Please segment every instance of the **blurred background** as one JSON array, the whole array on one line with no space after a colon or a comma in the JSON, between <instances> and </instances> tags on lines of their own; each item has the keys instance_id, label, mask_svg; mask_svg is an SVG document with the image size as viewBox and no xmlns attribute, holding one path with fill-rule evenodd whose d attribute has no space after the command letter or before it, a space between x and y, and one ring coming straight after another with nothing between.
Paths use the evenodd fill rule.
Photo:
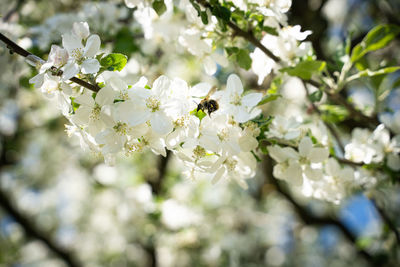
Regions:
<instances>
[{"instance_id":1,"label":"blurred background","mask_svg":"<svg viewBox=\"0 0 400 267\"><path fill-rule=\"evenodd\" d=\"M171 154L165 158L146 152L127 157L121 155L115 167L105 165L103 159L82 150L77 139L68 137L65 127L66 120L52 103L29 85L28 81L36 72L22 58L9 52L1 42L0 52L0 266L180 266L349 266L367 266L369 257L360 252L360 248L380 257L390 257L393 263L400 262L398 241L400 237L391 230L400 224L400 198L398 186L382 187L374 191L374 203L364 194L356 192L339 205L313 199L306 199L269 180L267 176L271 169L270 162L261 162L256 177L250 180L248 190L241 189L237 184L226 181L211 186L210 177L194 181L184 178L179 162ZM167 43L156 36L151 40L144 39L142 29L122 1L46 1L18 0L0 2L0 31L30 51L41 57L47 54L52 44L60 43L62 33L70 30L74 21L88 21L91 32L100 34L103 43L102 50L126 53L130 60L121 75L134 82L143 74L151 81L160 74L183 78L191 85L201 80L223 85L231 72L239 73L248 89L258 81L256 75L232 66L221 68L211 77L205 74L195 58L171 42ZM360 41L371 28L380 23L400 24L400 2L396 0L294 0L288 15L290 25L300 24L303 30L312 30L311 40L316 53L320 59L332 58L351 31L354 45ZM370 85L359 85L353 90L355 102L368 108L368 96L373 89ZM383 54L398 64L400 43L397 39ZM288 94L285 100L295 108L303 103L304 95ZM392 92L391 105L400 109L399 89ZM282 107L277 104L266 107L272 113ZM335 214L335 218L315 219L327 213ZM341 224L350 232L343 231Z\"/></svg>"}]
</instances>

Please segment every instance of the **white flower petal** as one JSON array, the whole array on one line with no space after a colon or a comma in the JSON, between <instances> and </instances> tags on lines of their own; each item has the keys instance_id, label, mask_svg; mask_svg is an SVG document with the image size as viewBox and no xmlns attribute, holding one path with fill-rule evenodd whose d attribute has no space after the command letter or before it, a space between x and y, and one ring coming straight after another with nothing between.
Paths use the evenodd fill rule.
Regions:
<instances>
[{"instance_id":1,"label":"white flower petal","mask_svg":"<svg viewBox=\"0 0 400 267\"><path fill-rule=\"evenodd\" d=\"M62 35L62 43L64 48L68 51L70 57L76 51L76 49L81 50L83 50L83 47L81 41L79 37L73 34L65 33L67 34Z\"/></svg>"},{"instance_id":2,"label":"white flower petal","mask_svg":"<svg viewBox=\"0 0 400 267\"><path fill-rule=\"evenodd\" d=\"M203 82L203 83L196 84L195 86L191 87L190 92L191 90L191 95L195 97L202 97L206 96L211 89L212 87L213 86L207 83Z\"/></svg>"},{"instance_id":3,"label":"white flower petal","mask_svg":"<svg viewBox=\"0 0 400 267\"><path fill-rule=\"evenodd\" d=\"M100 105L101 106L107 105L111 105L112 104L114 100L115 92L111 87L107 86L103 87L105 88L100 89L100 90L97 94L95 99L96 103Z\"/></svg>"},{"instance_id":4,"label":"white flower petal","mask_svg":"<svg viewBox=\"0 0 400 267\"><path fill-rule=\"evenodd\" d=\"M149 120L150 116L150 113L147 107L136 102L134 103L130 101L125 101L127 102L120 103L117 108L117 111L121 120L122 121L127 123L131 126L135 126L143 123Z\"/></svg>"},{"instance_id":5,"label":"white flower petal","mask_svg":"<svg viewBox=\"0 0 400 267\"><path fill-rule=\"evenodd\" d=\"M86 39L89 35L90 34L89 27L88 23L86 22L75 22L73 25L72 32L80 38L82 39Z\"/></svg>"},{"instance_id":6,"label":"white flower petal","mask_svg":"<svg viewBox=\"0 0 400 267\"><path fill-rule=\"evenodd\" d=\"M217 66L214 60L209 56L206 56L203 61L204 65L204 69L207 74L211 76L212 75L214 75L217 70Z\"/></svg>"},{"instance_id":7,"label":"white flower petal","mask_svg":"<svg viewBox=\"0 0 400 267\"><path fill-rule=\"evenodd\" d=\"M260 93L251 93L242 97L242 101L241 101L243 105L249 107L253 107L257 105L261 100L262 98L262 94Z\"/></svg>"},{"instance_id":8,"label":"white flower petal","mask_svg":"<svg viewBox=\"0 0 400 267\"><path fill-rule=\"evenodd\" d=\"M163 135L167 134L172 131L173 127L173 125L171 120L169 117L168 118L164 112L154 112L151 117L150 120L151 126L154 131L159 134Z\"/></svg>"},{"instance_id":9,"label":"white flower petal","mask_svg":"<svg viewBox=\"0 0 400 267\"><path fill-rule=\"evenodd\" d=\"M312 148L309 153L308 156L309 160L313 163L317 163L325 161L328 158L329 154L329 150L325 148L321 148L317 147L318 148Z\"/></svg>"},{"instance_id":10,"label":"white flower petal","mask_svg":"<svg viewBox=\"0 0 400 267\"><path fill-rule=\"evenodd\" d=\"M308 137L303 137L299 144L299 154L303 157L307 157L311 150L313 145L311 139Z\"/></svg>"},{"instance_id":11,"label":"white flower petal","mask_svg":"<svg viewBox=\"0 0 400 267\"><path fill-rule=\"evenodd\" d=\"M323 173L321 169L314 169L309 165L307 165L304 172L307 178L311 180L316 181L321 180L323 176Z\"/></svg>"},{"instance_id":12,"label":"white flower petal","mask_svg":"<svg viewBox=\"0 0 400 267\"><path fill-rule=\"evenodd\" d=\"M239 77L235 74L232 74L228 77L226 90L230 95L235 94L241 95L243 92L243 86L241 81Z\"/></svg>"},{"instance_id":13,"label":"white flower petal","mask_svg":"<svg viewBox=\"0 0 400 267\"><path fill-rule=\"evenodd\" d=\"M65 81L70 79L79 73L79 67L75 62L71 62L66 65L65 65L62 76L62 79Z\"/></svg>"},{"instance_id":14,"label":"white flower petal","mask_svg":"<svg viewBox=\"0 0 400 267\"><path fill-rule=\"evenodd\" d=\"M95 102L93 98L91 93L87 91L86 90L83 94L77 97L76 96L75 102L81 105L84 105L90 108L93 108L95 104Z\"/></svg>"},{"instance_id":15,"label":"white flower petal","mask_svg":"<svg viewBox=\"0 0 400 267\"><path fill-rule=\"evenodd\" d=\"M96 73L98 72L100 68L100 64L97 59L87 59L82 63L81 68L83 74L89 74Z\"/></svg>"},{"instance_id":16,"label":"white flower petal","mask_svg":"<svg viewBox=\"0 0 400 267\"><path fill-rule=\"evenodd\" d=\"M100 48L101 42L100 37L96 34L92 35L87 39L87 40L83 55L90 58L90 57L94 57L96 55Z\"/></svg>"},{"instance_id":17,"label":"white flower petal","mask_svg":"<svg viewBox=\"0 0 400 267\"><path fill-rule=\"evenodd\" d=\"M153 85L152 90L154 94L160 96L167 93L168 90L170 86L171 81L170 80L167 76L162 75L154 81Z\"/></svg>"}]
</instances>

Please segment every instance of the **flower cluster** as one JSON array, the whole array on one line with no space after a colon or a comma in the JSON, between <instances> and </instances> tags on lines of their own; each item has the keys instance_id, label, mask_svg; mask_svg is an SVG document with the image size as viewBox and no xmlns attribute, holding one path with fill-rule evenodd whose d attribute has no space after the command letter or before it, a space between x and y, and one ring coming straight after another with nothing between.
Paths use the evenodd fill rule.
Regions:
<instances>
[{"instance_id":1,"label":"flower cluster","mask_svg":"<svg viewBox=\"0 0 400 267\"><path fill-rule=\"evenodd\" d=\"M256 139L260 132L256 124L250 121L262 111L256 107L262 97L261 93L244 94L243 84L236 74L229 75L225 90L214 90L209 83L200 83L191 87L183 80L177 78L171 79L165 76L159 76L150 87L147 80L144 76L135 84L129 85L122 79L112 72L103 72L98 79L102 79L102 87L97 93L84 89L73 90L66 81L78 73L83 77L93 78L101 66L95 57L100 45L100 41L97 35L90 35L87 23L74 23L72 34L63 35L63 48L53 46L47 62L41 65L39 74L31 79L31 83L48 94L55 96L64 114L72 122L67 131L80 137L82 146L102 155L111 165L120 151L128 154L148 148L157 154L166 155L166 149L170 150L189 167L188 175L195 178L198 173L211 173L215 182L223 176L235 180L242 186L247 187L243 179L255 176L256 160L251 152L259 145ZM216 106L213 110L207 109L208 101L213 101ZM62 71L62 75L53 72L54 67ZM81 40L86 40L84 47ZM50 86L48 80L52 81Z\"/></svg>"},{"instance_id":2,"label":"flower cluster","mask_svg":"<svg viewBox=\"0 0 400 267\"><path fill-rule=\"evenodd\" d=\"M345 157L351 161L368 164L375 163L382 163L386 157L386 163L389 168L395 171L400 171L400 158L399 154L400 150L400 135L396 135L391 140L390 135L390 131L381 124L372 132L366 129L357 128L353 130L351 142L345 146Z\"/></svg>"}]
</instances>

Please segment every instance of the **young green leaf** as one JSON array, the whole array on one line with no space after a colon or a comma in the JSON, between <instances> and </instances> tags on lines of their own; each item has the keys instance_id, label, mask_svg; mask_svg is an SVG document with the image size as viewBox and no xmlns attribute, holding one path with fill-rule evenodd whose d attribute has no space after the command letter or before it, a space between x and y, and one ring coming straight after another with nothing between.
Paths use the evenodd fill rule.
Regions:
<instances>
[{"instance_id":1,"label":"young green leaf","mask_svg":"<svg viewBox=\"0 0 400 267\"><path fill-rule=\"evenodd\" d=\"M103 57L100 61L100 63L102 67L108 70L116 71L120 71L123 69L127 62L127 56L117 53L113 53Z\"/></svg>"},{"instance_id":2,"label":"young green leaf","mask_svg":"<svg viewBox=\"0 0 400 267\"><path fill-rule=\"evenodd\" d=\"M400 33L400 26L388 24L383 25L379 25L373 28L359 44L355 46L353 50L352 49L351 60L352 62L356 62L369 52L384 48Z\"/></svg>"},{"instance_id":3,"label":"young green leaf","mask_svg":"<svg viewBox=\"0 0 400 267\"><path fill-rule=\"evenodd\" d=\"M236 56L236 59L239 66L244 69L249 70L251 66L252 62L251 58L249 54L249 51L245 49L240 49Z\"/></svg>"},{"instance_id":4,"label":"young green leaf","mask_svg":"<svg viewBox=\"0 0 400 267\"><path fill-rule=\"evenodd\" d=\"M323 95L321 90L318 90L316 91L312 93L311 93L309 97L310 101L315 102L316 102L320 101Z\"/></svg>"},{"instance_id":5,"label":"young green leaf","mask_svg":"<svg viewBox=\"0 0 400 267\"><path fill-rule=\"evenodd\" d=\"M164 0L155 0L152 5L153 9L155 10L158 15L159 16L160 16L165 12L167 8L164 2Z\"/></svg>"},{"instance_id":6,"label":"young green leaf","mask_svg":"<svg viewBox=\"0 0 400 267\"><path fill-rule=\"evenodd\" d=\"M317 60L316 61L310 60L312 61L303 61L298 64L294 67L289 67L280 69L281 72L285 72L292 76L295 76L305 80L310 80L313 74L319 73L325 68L326 64L326 62Z\"/></svg>"}]
</instances>

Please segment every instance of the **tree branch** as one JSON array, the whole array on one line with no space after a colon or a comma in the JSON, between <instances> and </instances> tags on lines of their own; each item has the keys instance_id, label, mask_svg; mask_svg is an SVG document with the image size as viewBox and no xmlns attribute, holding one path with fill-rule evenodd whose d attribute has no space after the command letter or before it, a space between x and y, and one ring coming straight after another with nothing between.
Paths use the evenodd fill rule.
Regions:
<instances>
[{"instance_id":1,"label":"tree branch","mask_svg":"<svg viewBox=\"0 0 400 267\"><path fill-rule=\"evenodd\" d=\"M372 266L374 266L379 263L377 258L373 256L368 252L362 248L358 247L356 243L357 239L343 223L331 216L317 216L313 214L300 204L295 199L288 190L284 188L278 180L273 176L272 171L273 170L272 163L272 159L267 156L264 159L264 172L268 181L273 185L278 193L291 203L296 213L303 222L308 225L318 225L316 226L331 225L336 226L347 240L350 243L355 247L361 257L365 259L366 262Z\"/></svg>"},{"instance_id":2,"label":"tree branch","mask_svg":"<svg viewBox=\"0 0 400 267\"><path fill-rule=\"evenodd\" d=\"M78 267L82 266L74 256L69 252L49 238L47 233L44 232L35 225L31 221L28 217L21 212L12 204L7 195L4 191L0 189L0 206L9 214L15 219L15 221L21 225L25 231L26 235L39 240L43 242L49 249L69 266L72 267Z\"/></svg>"},{"instance_id":3,"label":"tree branch","mask_svg":"<svg viewBox=\"0 0 400 267\"><path fill-rule=\"evenodd\" d=\"M27 57L34 54L32 54L24 49L1 33L0 34L0 40L4 42L6 46L10 51L15 53L24 57ZM83 80L76 77L74 77L69 80L73 82L74 82L86 88L95 92L99 92L100 88L97 84L95 85L89 83Z\"/></svg>"},{"instance_id":4,"label":"tree branch","mask_svg":"<svg viewBox=\"0 0 400 267\"><path fill-rule=\"evenodd\" d=\"M380 216L387 226L395 235L398 246L400 246L400 234L396 226L390 218L385 211L377 202L374 198L370 198L371 201L374 205Z\"/></svg>"}]
</instances>

